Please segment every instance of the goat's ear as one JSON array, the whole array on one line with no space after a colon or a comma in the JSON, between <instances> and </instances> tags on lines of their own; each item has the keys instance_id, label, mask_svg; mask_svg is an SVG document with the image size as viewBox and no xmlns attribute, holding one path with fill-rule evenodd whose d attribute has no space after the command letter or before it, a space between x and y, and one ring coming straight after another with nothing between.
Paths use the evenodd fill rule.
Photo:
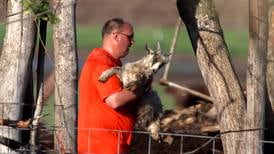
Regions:
<instances>
[{"instance_id":1,"label":"goat's ear","mask_svg":"<svg viewBox=\"0 0 274 154\"><path fill-rule=\"evenodd\" d=\"M161 54L161 49L159 41L157 41L157 54Z\"/></svg>"},{"instance_id":2,"label":"goat's ear","mask_svg":"<svg viewBox=\"0 0 274 154\"><path fill-rule=\"evenodd\" d=\"M148 54L149 54L149 49L147 43L145 44L145 48Z\"/></svg>"},{"instance_id":3,"label":"goat's ear","mask_svg":"<svg viewBox=\"0 0 274 154\"><path fill-rule=\"evenodd\" d=\"M147 42L145 45L145 49L146 49L148 54L154 53L154 51L148 47Z\"/></svg>"}]
</instances>

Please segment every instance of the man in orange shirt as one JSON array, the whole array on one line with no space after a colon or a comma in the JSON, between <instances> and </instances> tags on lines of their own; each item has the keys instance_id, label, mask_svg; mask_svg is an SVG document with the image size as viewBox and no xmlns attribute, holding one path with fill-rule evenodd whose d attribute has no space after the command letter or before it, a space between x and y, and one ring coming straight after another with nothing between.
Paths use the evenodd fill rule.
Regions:
<instances>
[{"instance_id":1,"label":"man in orange shirt","mask_svg":"<svg viewBox=\"0 0 274 154\"><path fill-rule=\"evenodd\" d=\"M130 106L135 103L139 95L136 93L123 89L120 81L117 76L112 76L105 84L98 81L99 77L103 71L109 68L122 65L120 59L124 57L128 54L129 49L134 42L133 38L134 34L132 25L128 22L118 18L114 18L105 23L102 29L102 47L94 49L88 57L83 67L79 82L79 98L78 121L78 153L107 154L127 153L131 138L131 131L133 130L135 119ZM141 85L137 91L140 95L142 91Z\"/></svg>"}]
</instances>

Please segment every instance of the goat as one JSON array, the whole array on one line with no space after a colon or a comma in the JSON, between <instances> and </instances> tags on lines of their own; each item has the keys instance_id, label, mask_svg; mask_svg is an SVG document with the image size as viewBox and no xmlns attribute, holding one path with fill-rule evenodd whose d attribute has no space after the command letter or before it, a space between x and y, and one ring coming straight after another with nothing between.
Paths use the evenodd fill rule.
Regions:
<instances>
[{"instance_id":1,"label":"goat","mask_svg":"<svg viewBox=\"0 0 274 154\"><path fill-rule=\"evenodd\" d=\"M157 52L154 51L146 46L146 49L148 53L145 57L141 58L140 60L128 63L121 67L114 67L107 70L102 73L99 78L99 81L104 82L110 77L115 74L118 76L122 83L124 88L130 90L137 85L142 85L152 78L153 75L165 64L169 61L169 55L164 55L161 51L160 45L161 44L157 43ZM160 123L160 118L162 117L163 111L161 101L156 91L152 90L140 97L140 102L138 102L136 109L137 120L135 126L136 129L145 130L150 132L153 139L157 140L159 139Z\"/></svg>"}]
</instances>

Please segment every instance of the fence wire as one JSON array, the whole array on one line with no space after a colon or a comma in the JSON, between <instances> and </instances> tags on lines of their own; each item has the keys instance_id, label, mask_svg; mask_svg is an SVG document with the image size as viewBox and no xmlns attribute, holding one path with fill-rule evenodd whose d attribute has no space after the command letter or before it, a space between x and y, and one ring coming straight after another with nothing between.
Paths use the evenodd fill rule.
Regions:
<instances>
[{"instance_id":1,"label":"fence wire","mask_svg":"<svg viewBox=\"0 0 274 154\"><path fill-rule=\"evenodd\" d=\"M80 129L74 128L78 131L87 130L89 135L93 132L95 131L110 132L117 133L117 153L120 153L119 144L120 140L120 136L124 133L131 133L135 136L142 135L143 138L147 138L147 145L143 148L147 150L143 152L148 154L155 153L155 152L152 145L156 143L157 145L162 144L167 144L165 143L158 143L152 140L151 136L150 138L150 133L145 131L136 131L116 130L107 129L93 128L82 128ZM51 148L46 149L45 147L37 147L33 148L31 145L25 144L18 149L14 151L21 152L39 152L35 150L41 149L38 151L41 152L47 152L45 153L51 152L58 153L62 150L60 149L53 149L53 143L54 145L53 137L54 133L60 129L63 129L61 128L54 127L50 128L44 128L39 128L40 131L46 133L44 132L49 133L51 138L47 141L52 143ZM179 137L181 142L179 146L178 145L179 152L180 154L187 153L195 153L196 151L192 152L188 152L183 150L184 143L183 140L185 138L194 138L206 140L205 144L208 144L212 142L215 142L215 140L220 140L220 138L215 136L215 137L210 136L196 135L187 134L171 133L163 132L159 134L163 137L166 136L175 137ZM30 130L28 131L34 130L31 128L15 128L18 130L23 131ZM2 127L1 130L4 131L8 131L6 130L10 128L6 128ZM215 146L212 146L212 151L214 151ZM90 149L88 149L87 153L91 153ZM88 140L88 142L90 145L92 141ZM47 134L41 134L39 135L43 135L47 136ZM192 147L195 149L198 147ZM1 137L0 137L1 140L3 138Z\"/></svg>"},{"instance_id":2,"label":"fence wire","mask_svg":"<svg viewBox=\"0 0 274 154\"><path fill-rule=\"evenodd\" d=\"M171 137L175 139L180 143L175 145L177 146L171 145L176 143L176 141L170 145L164 142L163 143L159 143L152 140L150 132L142 131L134 131L118 130L95 128L73 128L77 131L82 131L84 130L89 132L89 136L94 131L108 132L112 132L117 134L117 153L120 153L119 148L120 136L124 133L133 133L133 142L130 149L130 153L137 153L134 151L134 146L136 146L135 148L142 148L142 154L152 154L161 152L162 153L166 153L163 151L158 151L164 149L164 147L167 149L173 146L176 150L167 151L168 154L178 154L186 154L205 153L209 153L216 154L223 153L222 148L220 148L221 143L220 134L216 134L215 136L211 136L190 134L174 133L164 132L158 133L163 137ZM52 126L52 127L39 127L40 137L47 137L47 140L41 140L37 147L33 147L33 146L27 143L19 143L22 145L17 149L13 149L14 151L7 151L7 153L11 153L15 151L17 152L24 153L34 152L45 153L60 153L61 149L55 148L54 150L54 135L58 130L64 128L57 127ZM16 130L23 131L30 131L34 128L30 127L28 128L15 128ZM5 132L9 132L9 129L15 129L11 128L0 126L1 127L0 131ZM270 141L260 140L261 143L274 145L274 141ZM1 143L6 137L0 136ZM247 143L248 141L244 140L236 140ZM199 141L199 144L195 144L194 141ZM87 141L90 145L92 139ZM88 149L87 153L91 153L90 149ZM164 146L160 149L159 146ZM147 145L143 146L143 144L144 143ZM140 141L136 141L140 139ZM137 144L141 144L141 146Z\"/></svg>"}]
</instances>

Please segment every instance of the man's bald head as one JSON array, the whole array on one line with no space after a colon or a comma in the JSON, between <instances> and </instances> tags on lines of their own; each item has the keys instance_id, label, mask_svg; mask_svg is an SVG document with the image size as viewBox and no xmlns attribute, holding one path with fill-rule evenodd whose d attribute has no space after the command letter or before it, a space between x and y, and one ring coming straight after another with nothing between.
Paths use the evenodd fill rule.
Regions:
<instances>
[{"instance_id":1,"label":"man's bald head","mask_svg":"<svg viewBox=\"0 0 274 154\"><path fill-rule=\"evenodd\" d=\"M111 34L112 32L116 30L119 31L126 23L127 25L127 22L120 18L114 18L109 20L104 24L104 25L102 29L102 38L103 38L107 35Z\"/></svg>"}]
</instances>

